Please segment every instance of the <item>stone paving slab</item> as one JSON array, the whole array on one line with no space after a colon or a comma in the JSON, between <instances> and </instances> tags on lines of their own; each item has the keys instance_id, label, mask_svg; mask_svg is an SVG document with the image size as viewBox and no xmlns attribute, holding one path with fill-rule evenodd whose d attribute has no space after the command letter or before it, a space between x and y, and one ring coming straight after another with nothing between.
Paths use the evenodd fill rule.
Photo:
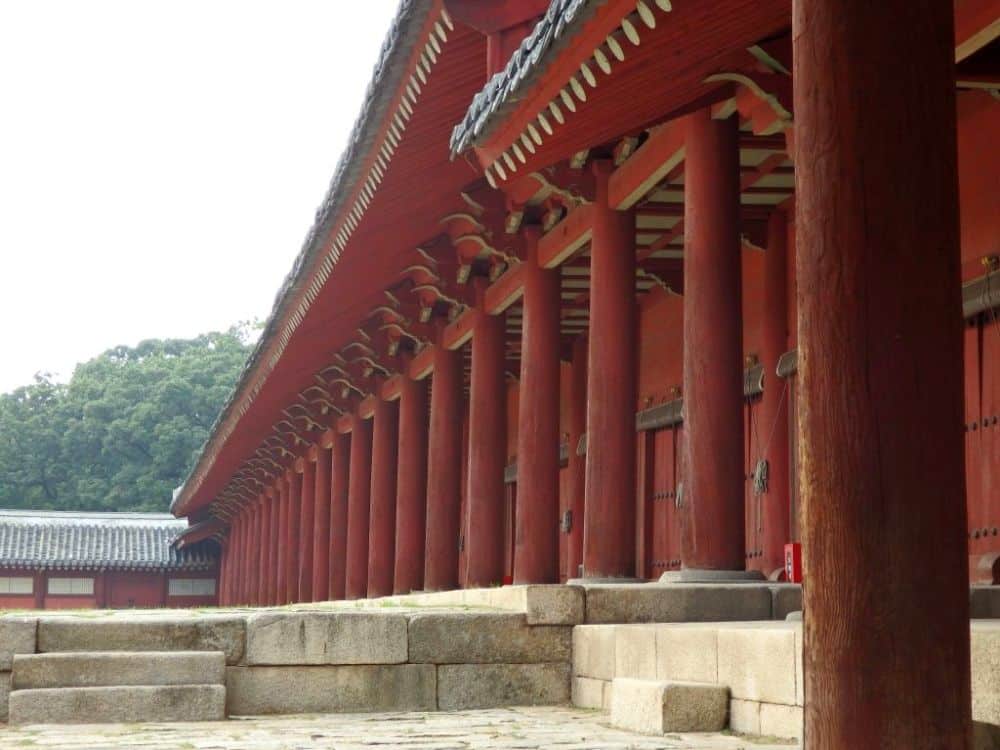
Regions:
<instances>
[{"instance_id":1,"label":"stone paving slab","mask_svg":"<svg viewBox=\"0 0 1000 750\"><path fill-rule=\"evenodd\" d=\"M27 748L77 750L122 750L134 748L149 750L271 750L276 748L358 750L365 748L404 748L408 750L695 750L784 750L798 746L785 744L762 744L758 738L744 738L723 734L669 734L662 737L644 736L608 727L605 716L597 712L563 708L520 708L454 712L345 715L324 715L244 719L215 722L167 724L54 726L42 725L4 729L0 724L0 750Z\"/></svg>"}]
</instances>

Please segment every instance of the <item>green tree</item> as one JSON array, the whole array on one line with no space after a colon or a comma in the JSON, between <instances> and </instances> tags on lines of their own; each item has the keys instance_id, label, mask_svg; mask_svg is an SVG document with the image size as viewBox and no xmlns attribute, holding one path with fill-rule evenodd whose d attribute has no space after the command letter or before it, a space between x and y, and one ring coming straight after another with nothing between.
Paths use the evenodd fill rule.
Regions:
<instances>
[{"instance_id":1,"label":"green tree","mask_svg":"<svg viewBox=\"0 0 1000 750\"><path fill-rule=\"evenodd\" d=\"M253 325L243 323L227 331L204 334L193 339L146 340L134 347L116 347L76 367L69 384L55 383L49 375L38 375L32 384L0 396L0 507L75 510L166 510L173 490L186 477L247 357Z\"/></svg>"}]
</instances>

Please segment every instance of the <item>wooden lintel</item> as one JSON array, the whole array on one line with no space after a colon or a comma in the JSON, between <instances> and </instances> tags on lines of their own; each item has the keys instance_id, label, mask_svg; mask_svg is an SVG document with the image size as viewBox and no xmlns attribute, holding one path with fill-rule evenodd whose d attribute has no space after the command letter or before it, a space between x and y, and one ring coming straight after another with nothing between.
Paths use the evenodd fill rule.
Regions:
<instances>
[{"instance_id":1,"label":"wooden lintel","mask_svg":"<svg viewBox=\"0 0 1000 750\"><path fill-rule=\"evenodd\" d=\"M337 433L336 426L325 431L320 437L317 444L324 449L328 449L332 448L335 436Z\"/></svg>"},{"instance_id":2,"label":"wooden lintel","mask_svg":"<svg viewBox=\"0 0 1000 750\"><path fill-rule=\"evenodd\" d=\"M347 434L353 431L353 417L349 414L345 414L338 419L336 423L336 430L338 434Z\"/></svg>"},{"instance_id":3,"label":"wooden lintel","mask_svg":"<svg viewBox=\"0 0 1000 750\"><path fill-rule=\"evenodd\" d=\"M636 153L613 172L610 178L608 187L610 204L619 210L626 210L633 206L652 189L673 169L683 161L685 152L684 119L680 118L657 127Z\"/></svg>"},{"instance_id":4,"label":"wooden lintel","mask_svg":"<svg viewBox=\"0 0 1000 750\"><path fill-rule=\"evenodd\" d=\"M367 419L373 417L375 406L375 396L369 395L362 400L358 406L357 413L362 419Z\"/></svg>"},{"instance_id":5,"label":"wooden lintel","mask_svg":"<svg viewBox=\"0 0 1000 750\"><path fill-rule=\"evenodd\" d=\"M318 461L320 448L317 444L313 444L306 452L305 457L309 462L314 462Z\"/></svg>"},{"instance_id":6,"label":"wooden lintel","mask_svg":"<svg viewBox=\"0 0 1000 750\"><path fill-rule=\"evenodd\" d=\"M305 463L305 459L302 457L297 457L292 465L292 470L296 473L300 474L304 472Z\"/></svg>"},{"instance_id":7,"label":"wooden lintel","mask_svg":"<svg viewBox=\"0 0 1000 750\"><path fill-rule=\"evenodd\" d=\"M973 54L1000 36L1000 0L955 0L955 58L958 63Z\"/></svg>"},{"instance_id":8,"label":"wooden lintel","mask_svg":"<svg viewBox=\"0 0 1000 750\"><path fill-rule=\"evenodd\" d=\"M446 349L455 350L462 346L472 338L473 328L476 313L476 309L468 308L461 313L457 318L446 326L442 333L441 343Z\"/></svg>"},{"instance_id":9,"label":"wooden lintel","mask_svg":"<svg viewBox=\"0 0 1000 750\"><path fill-rule=\"evenodd\" d=\"M591 239L593 220L593 208L591 203L576 208L538 240L538 264L544 268L556 268L587 243Z\"/></svg>"},{"instance_id":10,"label":"wooden lintel","mask_svg":"<svg viewBox=\"0 0 1000 750\"><path fill-rule=\"evenodd\" d=\"M394 374L385 380L381 385L379 391L381 398L386 401L393 401L400 398L402 383L402 375L398 374Z\"/></svg>"},{"instance_id":11,"label":"wooden lintel","mask_svg":"<svg viewBox=\"0 0 1000 750\"><path fill-rule=\"evenodd\" d=\"M423 348L411 361L408 366L408 371L409 377L415 380L422 380L431 374L433 370L433 345L428 345Z\"/></svg>"},{"instance_id":12,"label":"wooden lintel","mask_svg":"<svg viewBox=\"0 0 1000 750\"><path fill-rule=\"evenodd\" d=\"M497 315L503 312L523 295L523 282L521 265L515 265L510 268L484 292L484 305L487 312L492 315Z\"/></svg>"}]
</instances>

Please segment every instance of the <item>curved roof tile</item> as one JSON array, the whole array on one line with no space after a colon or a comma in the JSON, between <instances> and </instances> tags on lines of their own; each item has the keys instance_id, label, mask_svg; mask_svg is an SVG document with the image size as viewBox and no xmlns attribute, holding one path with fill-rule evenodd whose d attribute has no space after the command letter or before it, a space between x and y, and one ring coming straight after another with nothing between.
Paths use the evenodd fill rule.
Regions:
<instances>
[{"instance_id":1,"label":"curved roof tile","mask_svg":"<svg viewBox=\"0 0 1000 750\"><path fill-rule=\"evenodd\" d=\"M187 530L187 522L165 514L116 513L94 513L0 510L0 568L22 568L58 570L140 570L174 572L179 571L204 571L214 566L215 556L208 547L201 545L177 549L173 542Z\"/></svg>"}]
</instances>

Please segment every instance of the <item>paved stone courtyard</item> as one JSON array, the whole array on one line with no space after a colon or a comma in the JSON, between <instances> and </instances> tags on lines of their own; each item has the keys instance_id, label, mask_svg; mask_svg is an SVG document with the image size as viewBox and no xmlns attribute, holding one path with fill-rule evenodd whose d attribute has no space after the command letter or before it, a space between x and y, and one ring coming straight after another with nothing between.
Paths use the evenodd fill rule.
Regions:
<instances>
[{"instance_id":1,"label":"paved stone courtyard","mask_svg":"<svg viewBox=\"0 0 1000 750\"><path fill-rule=\"evenodd\" d=\"M82 750L140 748L144 750L218 750L311 749L400 748L408 750L741 750L796 747L760 738L749 739L721 734L701 735L681 734L651 738L614 729L605 724L607 716L593 711L563 708L511 708L460 712L326 715L235 719L223 722L163 724L57 725L0 728L0 748L52 748Z\"/></svg>"}]
</instances>

